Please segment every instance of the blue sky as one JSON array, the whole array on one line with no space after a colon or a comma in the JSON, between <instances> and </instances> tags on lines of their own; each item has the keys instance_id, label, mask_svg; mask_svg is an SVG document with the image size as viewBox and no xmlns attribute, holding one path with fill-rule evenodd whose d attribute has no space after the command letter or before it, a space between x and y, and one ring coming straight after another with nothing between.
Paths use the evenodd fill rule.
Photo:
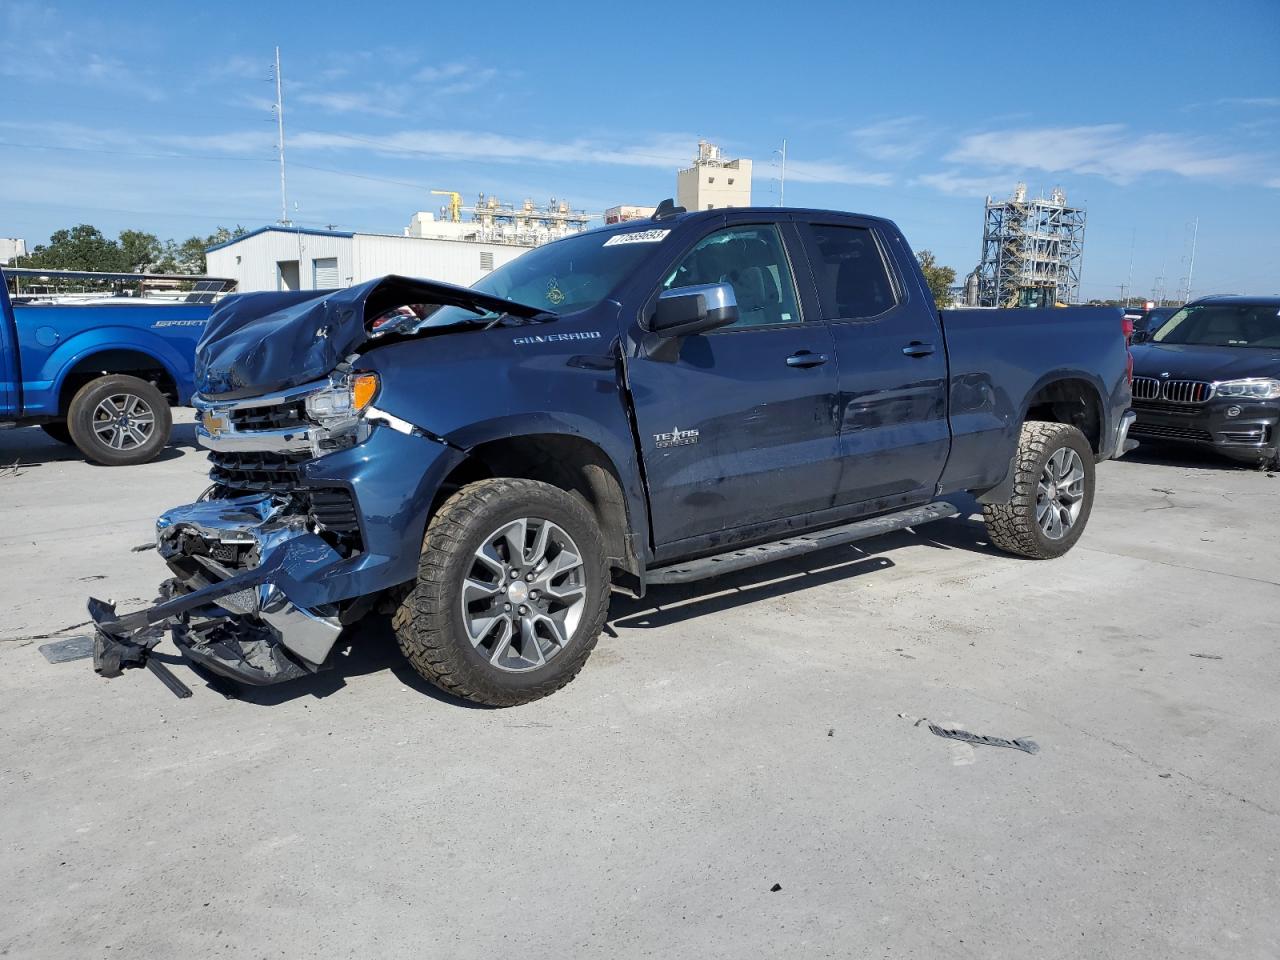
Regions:
<instances>
[{"instance_id":1,"label":"blue sky","mask_svg":"<svg viewBox=\"0 0 1280 960\"><path fill-rule=\"evenodd\" d=\"M1199 219L1194 291L1280 292L1280 0L1019 2L665 3L353 2L162 4L0 2L0 234L41 242L56 228L89 221L112 235L127 226L180 238L236 223L257 227L280 217L268 67L276 44L283 49L290 213L301 224L398 233L415 210L438 207L430 188L497 194L505 200L564 198L595 213L618 202L651 203L674 193L675 169L688 163L701 136L755 162L754 202L777 202L772 151L788 140L787 202L886 215L963 275L978 261L984 195L1006 196L1019 179L1043 194L1058 185L1089 210L1082 289L1089 296L1115 296L1131 272L1133 291L1148 295L1162 270L1172 292L1187 272L1192 220Z\"/></svg>"}]
</instances>

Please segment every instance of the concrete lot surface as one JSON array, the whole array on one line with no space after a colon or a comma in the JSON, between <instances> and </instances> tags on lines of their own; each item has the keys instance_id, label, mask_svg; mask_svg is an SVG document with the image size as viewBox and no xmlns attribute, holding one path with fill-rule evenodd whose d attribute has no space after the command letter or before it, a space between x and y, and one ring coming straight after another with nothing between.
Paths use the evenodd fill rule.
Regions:
<instances>
[{"instance_id":1,"label":"concrete lot surface","mask_svg":"<svg viewBox=\"0 0 1280 960\"><path fill-rule=\"evenodd\" d=\"M643 603L615 595L609 630L581 676L555 697L514 710L476 710L435 694L401 663L384 624L362 627L332 673L228 701L177 665L196 696L181 702L141 670L104 682L85 661L50 665L38 651L44 635L75 636L90 592L131 607L151 598L164 569L154 552L128 552L151 537L153 515L201 491L205 458L192 448L189 412L167 459L138 469L92 468L33 429L0 434L0 599L7 616L0 633L1 956L10 957L566 957L1273 958L1280 955L1280 656L1280 479L1203 456L1144 451L1101 467L1095 514L1080 546L1058 562L1024 562L991 552L979 521L958 519L689 588L657 590ZM938 738L916 718L1040 743L1038 755Z\"/></svg>"}]
</instances>

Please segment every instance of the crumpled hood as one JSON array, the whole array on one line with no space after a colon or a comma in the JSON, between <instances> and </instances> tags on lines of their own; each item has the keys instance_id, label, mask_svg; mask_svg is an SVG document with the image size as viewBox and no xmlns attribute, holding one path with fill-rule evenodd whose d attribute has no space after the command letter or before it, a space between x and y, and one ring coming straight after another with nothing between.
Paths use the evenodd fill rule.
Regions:
<instances>
[{"instance_id":1,"label":"crumpled hood","mask_svg":"<svg viewBox=\"0 0 1280 960\"><path fill-rule=\"evenodd\" d=\"M1264 349L1172 344L1141 344L1131 347L1135 376L1162 378L1167 372L1169 379L1184 379L1214 381L1254 377L1280 377L1280 349Z\"/></svg>"},{"instance_id":2,"label":"crumpled hood","mask_svg":"<svg viewBox=\"0 0 1280 960\"><path fill-rule=\"evenodd\" d=\"M368 339L365 320L401 304L419 303L472 307L525 317L540 316L541 310L455 285L391 275L341 290L252 293L226 297L215 306L196 349L195 386L201 395L233 399L291 388L326 376Z\"/></svg>"}]
</instances>

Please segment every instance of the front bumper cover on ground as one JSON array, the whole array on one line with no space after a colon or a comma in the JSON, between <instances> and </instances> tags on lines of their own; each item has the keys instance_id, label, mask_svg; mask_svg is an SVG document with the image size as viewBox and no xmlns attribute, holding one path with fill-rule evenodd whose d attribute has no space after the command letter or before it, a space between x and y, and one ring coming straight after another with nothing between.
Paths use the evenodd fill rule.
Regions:
<instances>
[{"instance_id":1,"label":"front bumper cover on ground","mask_svg":"<svg viewBox=\"0 0 1280 960\"><path fill-rule=\"evenodd\" d=\"M306 528L306 518L286 512L287 502L269 494L194 503L170 510L157 521L157 548L176 576L164 583L156 605L120 617L112 605L91 597L88 607L96 627L94 669L103 676L117 676L125 667L149 665L157 672L148 654L167 628L184 657L217 674L254 685L273 684L321 670L342 629L334 605L302 606L291 598L308 594L305 585L344 559L334 548Z\"/></svg>"}]
</instances>

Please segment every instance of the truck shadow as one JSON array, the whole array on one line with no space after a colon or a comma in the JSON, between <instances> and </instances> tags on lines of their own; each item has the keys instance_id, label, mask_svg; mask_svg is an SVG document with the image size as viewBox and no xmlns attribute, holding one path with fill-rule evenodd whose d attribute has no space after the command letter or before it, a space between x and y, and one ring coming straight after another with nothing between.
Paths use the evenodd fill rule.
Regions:
<instances>
[{"instance_id":1,"label":"truck shadow","mask_svg":"<svg viewBox=\"0 0 1280 960\"><path fill-rule=\"evenodd\" d=\"M605 631L617 638L616 630L645 629L661 627L836 582L846 581L895 567L893 560L887 554L902 548L923 545L943 550L956 550L1006 556L987 542L984 524L980 520L958 517L927 524L915 531L900 531L879 537L688 584L651 587L643 600L615 591Z\"/></svg>"},{"instance_id":2,"label":"truck shadow","mask_svg":"<svg viewBox=\"0 0 1280 960\"><path fill-rule=\"evenodd\" d=\"M923 525L918 531L903 531L690 584L652 587L643 600L615 589L604 634L617 639L620 631L651 629L676 624L818 586L851 580L895 567L888 554L907 547L920 546L1006 556L988 545L981 520L958 517ZM386 670L410 689L448 705L483 710L489 708L454 697L421 678L401 655L387 615L371 615L349 627L332 659L330 668L309 677L274 686L256 687L235 684L199 671L195 671L211 690L254 705L271 706L304 697L323 699L345 688L348 680ZM170 664L189 664L177 655L156 653L156 657Z\"/></svg>"}]
</instances>

